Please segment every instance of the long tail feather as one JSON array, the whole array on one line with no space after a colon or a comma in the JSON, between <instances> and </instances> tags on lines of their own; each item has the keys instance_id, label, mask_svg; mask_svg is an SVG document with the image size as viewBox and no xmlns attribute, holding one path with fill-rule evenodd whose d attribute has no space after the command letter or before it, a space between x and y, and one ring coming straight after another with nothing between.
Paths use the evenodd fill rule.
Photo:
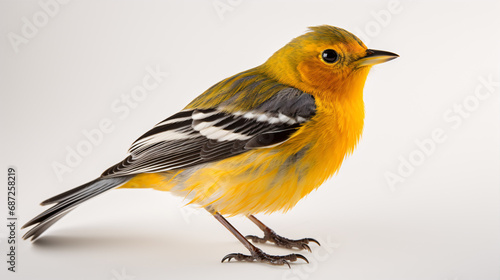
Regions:
<instances>
[{"instance_id":1,"label":"long tail feather","mask_svg":"<svg viewBox=\"0 0 500 280\"><path fill-rule=\"evenodd\" d=\"M25 228L36 224L36 226L29 230L23 237L23 239L27 239L31 237L32 242L36 239L52 225L80 204L107 191L120 186L127 182L132 177L126 176L122 177L110 178L99 178L88 183L65 192L48 199L42 202L41 205L47 205L56 203L55 205L40 214L25 224L22 228Z\"/></svg>"}]
</instances>

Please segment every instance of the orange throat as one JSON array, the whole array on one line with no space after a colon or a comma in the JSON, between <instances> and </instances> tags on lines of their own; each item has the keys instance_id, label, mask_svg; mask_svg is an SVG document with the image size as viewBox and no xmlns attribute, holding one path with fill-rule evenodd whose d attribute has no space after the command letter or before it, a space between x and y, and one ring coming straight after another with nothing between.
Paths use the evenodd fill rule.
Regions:
<instances>
[{"instance_id":1,"label":"orange throat","mask_svg":"<svg viewBox=\"0 0 500 280\"><path fill-rule=\"evenodd\" d=\"M364 113L363 90L364 85L369 69L367 68L355 72L334 92L315 94L317 102L317 113L310 124L304 127L303 135L315 135L306 139L318 139L311 146L308 154L311 158L305 160L305 162L314 162L314 168L309 179L315 182L315 187L317 187L326 180L338 171L345 157L351 154L356 146L362 134L364 122Z\"/></svg>"}]
</instances>

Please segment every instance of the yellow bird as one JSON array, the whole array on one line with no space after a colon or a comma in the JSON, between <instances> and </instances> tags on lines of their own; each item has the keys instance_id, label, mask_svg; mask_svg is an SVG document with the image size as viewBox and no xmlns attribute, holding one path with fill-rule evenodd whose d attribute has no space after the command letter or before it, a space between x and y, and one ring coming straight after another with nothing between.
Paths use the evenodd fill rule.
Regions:
<instances>
[{"instance_id":1,"label":"yellow bird","mask_svg":"<svg viewBox=\"0 0 500 280\"><path fill-rule=\"evenodd\" d=\"M23 236L35 240L48 228L84 201L115 188L146 188L172 192L207 210L233 234L250 251L249 255L235 253L226 255L222 260L257 261L281 266L300 259L308 262L304 255L294 254L279 256L266 254L250 242L271 242L283 247L310 250L309 243L318 241L311 238L294 240L282 237L258 220L253 214L289 210L301 199L338 171L344 158L353 151L362 133L364 118L363 87L371 66L394 59L399 56L390 52L368 49L356 36L340 28L324 25L310 28L308 32L296 38L275 53L262 65L227 78L211 87L195 99L181 111L159 123L135 141L124 160L108 169L98 179L43 201L42 205L56 204L34 218L22 227L35 226ZM243 236L222 216L245 215L264 232L264 237Z\"/></svg>"}]
</instances>

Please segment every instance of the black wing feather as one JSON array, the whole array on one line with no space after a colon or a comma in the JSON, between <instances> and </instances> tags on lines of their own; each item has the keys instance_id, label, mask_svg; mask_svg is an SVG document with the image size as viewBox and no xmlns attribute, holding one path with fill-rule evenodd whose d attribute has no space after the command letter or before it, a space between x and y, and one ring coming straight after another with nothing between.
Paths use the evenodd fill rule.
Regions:
<instances>
[{"instance_id":1,"label":"black wing feather","mask_svg":"<svg viewBox=\"0 0 500 280\"><path fill-rule=\"evenodd\" d=\"M126 159L105 171L101 176L112 177L142 173L159 172L194 166L200 164L231 157L250 150L275 146L288 140L301 126L316 114L316 106L314 98L310 95L293 88L285 88L252 110L245 112L225 112L223 108L191 109L182 111L166 119L135 141L130 150L130 154Z\"/></svg>"}]
</instances>

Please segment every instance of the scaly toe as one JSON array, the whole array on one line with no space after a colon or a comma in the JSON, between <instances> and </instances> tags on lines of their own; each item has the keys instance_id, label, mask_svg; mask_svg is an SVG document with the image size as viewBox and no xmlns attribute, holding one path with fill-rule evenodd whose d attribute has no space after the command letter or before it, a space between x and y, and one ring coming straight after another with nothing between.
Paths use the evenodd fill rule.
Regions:
<instances>
[{"instance_id":1,"label":"scaly toe","mask_svg":"<svg viewBox=\"0 0 500 280\"><path fill-rule=\"evenodd\" d=\"M278 246L288 248L290 249L295 248L312 252L310 246L307 244L311 243L309 242L318 244L320 247L320 243L316 240L312 238L306 238L295 240L290 239L280 236L276 234L272 234L268 237L267 235L264 239L274 243Z\"/></svg>"},{"instance_id":2,"label":"scaly toe","mask_svg":"<svg viewBox=\"0 0 500 280\"><path fill-rule=\"evenodd\" d=\"M229 263L233 258L237 261L252 261L253 259L253 257L248 255L246 255L239 253L233 253L226 255L221 261L222 264L226 259Z\"/></svg>"},{"instance_id":3,"label":"scaly toe","mask_svg":"<svg viewBox=\"0 0 500 280\"><path fill-rule=\"evenodd\" d=\"M223 258L221 262L227 261L229 262L233 259L237 261L247 261L249 262L254 261L271 264L272 265L287 265L290 269L290 262L294 262L300 259L304 260L305 262L309 263L306 257L300 254L292 254L280 256L281 255L271 255L264 253L262 250L258 249L251 254L253 255L246 255L239 253L232 253L227 255Z\"/></svg>"},{"instance_id":4,"label":"scaly toe","mask_svg":"<svg viewBox=\"0 0 500 280\"><path fill-rule=\"evenodd\" d=\"M255 243L266 243L267 239L263 238L253 235L247 235L244 237L248 240L250 240Z\"/></svg>"}]
</instances>

